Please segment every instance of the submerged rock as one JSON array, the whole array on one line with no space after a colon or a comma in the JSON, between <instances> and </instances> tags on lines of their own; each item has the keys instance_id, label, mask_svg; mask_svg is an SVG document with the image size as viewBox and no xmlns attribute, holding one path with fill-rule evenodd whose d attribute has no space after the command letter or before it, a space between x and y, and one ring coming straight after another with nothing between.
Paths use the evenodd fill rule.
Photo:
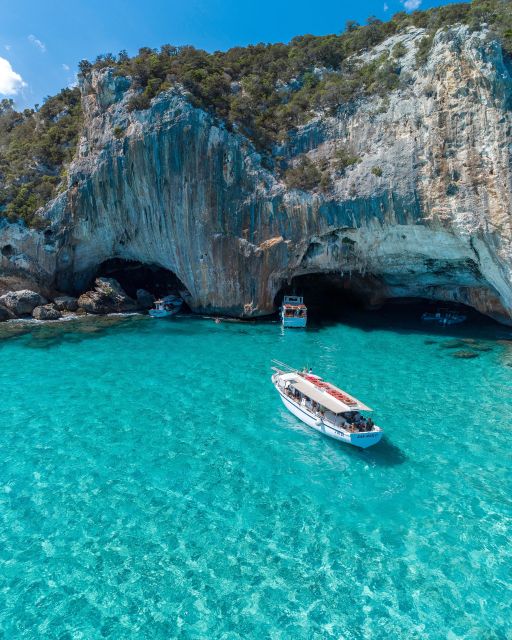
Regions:
<instances>
[{"instance_id":1,"label":"submerged rock","mask_svg":"<svg viewBox=\"0 0 512 640\"><path fill-rule=\"evenodd\" d=\"M62 312L62 311L75 312L78 308L78 299L74 297L70 296L59 296L54 299L54 304L57 309Z\"/></svg>"},{"instance_id":2,"label":"submerged rock","mask_svg":"<svg viewBox=\"0 0 512 640\"><path fill-rule=\"evenodd\" d=\"M452 356L456 358L465 359L470 359L477 358L479 354L472 351L466 351L462 350L453 353Z\"/></svg>"},{"instance_id":3,"label":"submerged rock","mask_svg":"<svg viewBox=\"0 0 512 640\"><path fill-rule=\"evenodd\" d=\"M138 289L136 293L137 302L140 308L146 310L152 308L155 301L155 297L151 293L144 289Z\"/></svg>"},{"instance_id":4,"label":"submerged rock","mask_svg":"<svg viewBox=\"0 0 512 640\"><path fill-rule=\"evenodd\" d=\"M138 307L137 303L131 298L126 293L115 279L102 277L95 280L95 290L87 292L81 295L78 300L78 306L83 309L88 313L99 314L136 311Z\"/></svg>"},{"instance_id":5,"label":"submerged rock","mask_svg":"<svg viewBox=\"0 0 512 640\"><path fill-rule=\"evenodd\" d=\"M465 346L465 345L464 341L455 339L456 340L452 340L444 342L440 344L440 347L444 349L452 349L461 348Z\"/></svg>"},{"instance_id":6,"label":"submerged rock","mask_svg":"<svg viewBox=\"0 0 512 640\"><path fill-rule=\"evenodd\" d=\"M30 315L35 307L46 304L47 300L42 296L40 294L30 290L23 290L19 291L12 291L0 297L0 305L5 307L17 316Z\"/></svg>"},{"instance_id":7,"label":"submerged rock","mask_svg":"<svg viewBox=\"0 0 512 640\"><path fill-rule=\"evenodd\" d=\"M54 304L48 304L46 305L38 306L33 310L32 315L35 319L42 320L59 320L62 316L61 312L58 310Z\"/></svg>"},{"instance_id":8,"label":"submerged rock","mask_svg":"<svg viewBox=\"0 0 512 640\"><path fill-rule=\"evenodd\" d=\"M472 349L479 352L489 352L493 350L493 348L491 345L479 343L475 343L471 345Z\"/></svg>"}]
</instances>

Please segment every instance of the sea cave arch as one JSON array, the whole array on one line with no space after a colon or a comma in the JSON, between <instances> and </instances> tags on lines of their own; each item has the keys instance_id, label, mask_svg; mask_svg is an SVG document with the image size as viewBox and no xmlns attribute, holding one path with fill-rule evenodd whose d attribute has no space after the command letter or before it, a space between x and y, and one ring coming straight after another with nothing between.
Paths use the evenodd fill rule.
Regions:
<instances>
[{"instance_id":1,"label":"sea cave arch","mask_svg":"<svg viewBox=\"0 0 512 640\"><path fill-rule=\"evenodd\" d=\"M188 291L185 285L174 272L159 265L131 260L116 258L112 258L100 263L94 272L89 284L92 285L96 277L104 277L113 278L118 281L121 286L130 297L135 298L138 289L144 289L156 297L160 297L171 293L188 295Z\"/></svg>"},{"instance_id":2,"label":"sea cave arch","mask_svg":"<svg viewBox=\"0 0 512 640\"><path fill-rule=\"evenodd\" d=\"M336 320L346 316L347 312L378 311L385 307L387 311L394 309L389 315L392 322L394 316L417 320L424 311L432 311L439 307L445 307L462 311L475 317L482 315L472 307L462 303L432 296L422 294L421 290L410 295L398 296L390 290L384 279L375 274L361 273L340 274L339 272L316 272L294 276L283 284L275 296L274 305L278 309L284 296L292 294L304 296L309 318L314 321Z\"/></svg>"},{"instance_id":3,"label":"sea cave arch","mask_svg":"<svg viewBox=\"0 0 512 640\"><path fill-rule=\"evenodd\" d=\"M356 274L344 275L337 272L317 272L294 276L280 287L274 299L275 306L279 307L285 295L300 295L304 296L310 316L314 318L336 318L343 309L352 308L362 309L367 308L375 308L381 305L383 301L382 296L383 284L376 276Z\"/></svg>"}]
</instances>

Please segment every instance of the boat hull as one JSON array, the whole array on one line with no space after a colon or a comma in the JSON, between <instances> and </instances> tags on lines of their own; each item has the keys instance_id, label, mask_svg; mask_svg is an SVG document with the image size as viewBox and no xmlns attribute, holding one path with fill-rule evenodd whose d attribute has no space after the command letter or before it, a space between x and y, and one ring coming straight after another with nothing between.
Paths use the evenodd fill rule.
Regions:
<instances>
[{"instance_id":1,"label":"boat hull","mask_svg":"<svg viewBox=\"0 0 512 640\"><path fill-rule=\"evenodd\" d=\"M179 308L178 308L174 310L168 310L152 309L148 312L151 317L156 318L162 318L169 317L173 316L177 314L179 310Z\"/></svg>"},{"instance_id":2,"label":"boat hull","mask_svg":"<svg viewBox=\"0 0 512 640\"><path fill-rule=\"evenodd\" d=\"M301 317L282 317L282 323L285 328L305 328L307 324L307 318Z\"/></svg>"},{"instance_id":3,"label":"boat hull","mask_svg":"<svg viewBox=\"0 0 512 640\"><path fill-rule=\"evenodd\" d=\"M293 402L275 385L283 403L288 410L299 419L306 424L317 431L333 439L362 448L367 448L379 442L382 436L382 431L373 432L351 433L347 433L332 426L328 423L311 414L302 407Z\"/></svg>"}]
</instances>

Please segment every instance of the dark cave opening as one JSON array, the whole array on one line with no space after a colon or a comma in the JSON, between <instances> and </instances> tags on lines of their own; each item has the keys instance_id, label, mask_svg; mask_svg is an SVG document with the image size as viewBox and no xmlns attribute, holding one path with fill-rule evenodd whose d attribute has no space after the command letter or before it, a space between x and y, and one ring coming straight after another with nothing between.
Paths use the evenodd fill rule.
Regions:
<instances>
[{"instance_id":1,"label":"dark cave opening","mask_svg":"<svg viewBox=\"0 0 512 640\"><path fill-rule=\"evenodd\" d=\"M118 281L127 294L132 298L136 298L136 293L138 289L144 289L152 294L156 297L160 297L169 294L187 293L187 289L174 272L165 268L152 264L147 264L135 261L114 258L103 262L98 268L94 276L93 280L98 277L104 277L113 278Z\"/></svg>"},{"instance_id":2,"label":"dark cave opening","mask_svg":"<svg viewBox=\"0 0 512 640\"><path fill-rule=\"evenodd\" d=\"M348 309L364 310L372 307L371 300L379 290L379 281L371 276L343 276L338 273L317 273L301 275L293 277L290 282L282 286L275 298L275 306L280 307L284 295L300 295L304 297L304 301L308 309L308 318L313 319L335 319Z\"/></svg>"},{"instance_id":3,"label":"dark cave opening","mask_svg":"<svg viewBox=\"0 0 512 640\"><path fill-rule=\"evenodd\" d=\"M387 298L386 293L386 286L380 278L374 275L357 273L344 275L330 272L324 273L307 274L293 277L290 282L283 285L275 297L275 306L279 309L284 295L294 294L303 296L308 310L308 323L313 325L341 321L349 324L402 327L426 326L421 321L422 314L426 312L434 312L440 309L447 309L460 312L473 321L486 323L493 322L490 318L463 304L420 297Z\"/></svg>"}]
</instances>

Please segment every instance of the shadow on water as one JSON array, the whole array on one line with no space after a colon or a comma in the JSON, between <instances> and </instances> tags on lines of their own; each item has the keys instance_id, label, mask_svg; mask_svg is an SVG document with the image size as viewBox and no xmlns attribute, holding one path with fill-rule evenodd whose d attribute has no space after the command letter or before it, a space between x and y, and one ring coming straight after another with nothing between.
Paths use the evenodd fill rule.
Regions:
<instances>
[{"instance_id":1,"label":"shadow on water","mask_svg":"<svg viewBox=\"0 0 512 640\"><path fill-rule=\"evenodd\" d=\"M362 449L326 438L328 446L338 451L343 447L343 452L352 458L360 460L366 464L385 467L391 467L400 465L405 463L408 459L407 455L397 446L392 443L384 434L381 441L375 445L366 449Z\"/></svg>"},{"instance_id":2,"label":"shadow on water","mask_svg":"<svg viewBox=\"0 0 512 640\"><path fill-rule=\"evenodd\" d=\"M376 310L366 310L356 305L333 309L317 308L313 307L308 314L308 331L317 332L342 324L367 332L378 331L391 331L398 334L425 334L430 341L433 337L440 340L447 338L469 339L477 337L481 339L494 340L501 338L512 338L512 329L476 312L472 309L464 308L463 312L467 315L467 320L463 324L448 326L442 326L421 320L422 314L430 308L427 302L414 300L405 302L391 302Z\"/></svg>"},{"instance_id":3,"label":"shadow on water","mask_svg":"<svg viewBox=\"0 0 512 640\"><path fill-rule=\"evenodd\" d=\"M363 459L380 466L388 466L388 467L400 465L406 462L408 459L407 455L397 446L392 443L385 435L378 444L371 448L357 451L360 457Z\"/></svg>"}]
</instances>

